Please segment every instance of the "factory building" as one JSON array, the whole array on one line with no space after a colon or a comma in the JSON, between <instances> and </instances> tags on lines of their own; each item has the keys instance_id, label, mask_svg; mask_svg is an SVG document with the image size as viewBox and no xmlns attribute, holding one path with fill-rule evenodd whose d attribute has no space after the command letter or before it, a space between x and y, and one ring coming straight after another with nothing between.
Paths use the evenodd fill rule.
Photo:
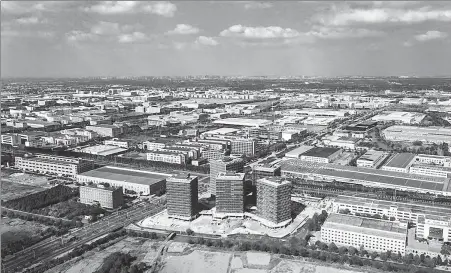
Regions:
<instances>
[{"instance_id":1,"label":"factory building","mask_svg":"<svg viewBox=\"0 0 451 273\"><path fill-rule=\"evenodd\" d=\"M31 155L27 154L22 157L16 156L15 159L15 167L24 171L29 171L52 174L71 177L75 178L79 173L90 170L94 169L94 162L91 160L87 160L79 158L64 157L41 154L37 154Z\"/></svg>"},{"instance_id":2,"label":"factory building","mask_svg":"<svg viewBox=\"0 0 451 273\"><path fill-rule=\"evenodd\" d=\"M328 244L332 242L340 246L351 246L359 249L361 245L368 250L379 252L391 251L395 253L400 252L403 256L406 251L407 227L398 223L388 221L342 214L333 214L335 213L329 215L329 216L321 227L321 241Z\"/></svg>"},{"instance_id":3,"label":"factory building","mask_svg":"<svg viewBox=\"0 0 451 273\"><path fill-rule=\"evenodd\" d=\"M86 184L90 182L97 184L102 184L107 183L113 187L122 187L124 192L125 193L145 195L160 195L164 193L166 189L166 179L169 175L144 171L108 166L96 169L77 175L77 182Z\"/></svg>"},{"instance_id":4,"label":"factory building","mask_svg":"<svg viewBox=\"0 0 451 273\"><path fill-rule=\"evenodd\" d=\"M407 141L409 142L420 141L424 143L437 143L435 144L446 143L451 144L451 129L443 127L426 127L404 126L391 126L384 130L383 134L386 139L390 141Z\"/></svg>"},{"instance_id":5,"label":"factory building","mask_svg":"<svg viewBox=\"0 0 451 273\"><path fill-rule=\"evenodd\" d=\"M300 155L300 159L304 161L312 162L325 163L330 163L332 162L340 156L342 152L341 149L333 148L314 147Z\"/></svg>"},{"instance_id":6,"label":"factory building","mask_svg":"<svg viewBox=\"0 0 451 273\"><path fill-rule=\"evenodd\" d=\"M174 176L167 179L167 210L169 217L189 221L195 218L198 212L197 210L198 202L198 177L189 175L181 175Z\"/></svg>"},{"instance_id":7,"label":"factory building","mask_svg":"<svg viewBox=\"0 0 451 273\"><path fill-rule=\"evenodd\" d=\"M388 156L387 152L369 150L359 158L357 159L356 163L358 167L374 168L378 168Z\"/></svg>"}]
</instances>

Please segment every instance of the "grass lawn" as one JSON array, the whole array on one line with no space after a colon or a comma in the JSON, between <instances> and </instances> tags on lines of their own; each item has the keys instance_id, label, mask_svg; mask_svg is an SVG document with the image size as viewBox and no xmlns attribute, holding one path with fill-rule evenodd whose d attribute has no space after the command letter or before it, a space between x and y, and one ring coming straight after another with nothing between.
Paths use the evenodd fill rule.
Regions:
<instances>
[{"instance_id":1,"label":"grass lawn","mask_svg":"<svg viewBox=\"0 0 451 273\"><path fill-rule=\"evenodd\" d=\"M34 193L44 190L45 188L38 186L29 185L16 183L7 181L1 181L1 200L7 201L10 200Z\"/></svg>"}]
</instances>

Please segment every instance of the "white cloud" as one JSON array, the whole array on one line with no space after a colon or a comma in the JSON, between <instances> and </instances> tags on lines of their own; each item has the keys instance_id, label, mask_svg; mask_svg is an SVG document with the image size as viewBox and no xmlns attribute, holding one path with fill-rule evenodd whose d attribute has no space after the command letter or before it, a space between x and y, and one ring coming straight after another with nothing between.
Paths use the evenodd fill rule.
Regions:
<instances>
[{"instance_id":1,"label":"white cloud","mask_svg":"<svg viewBox=\"0 0 451 273\"><path fill-rule=\"evenodd\" d=\"M289 28L282 28L277 26L261 27L250 27L239 25L234 25L225 30L220 33L220 36L231 37L255 38L257 39L280 38L292 38L297 37L301 34L299 32L293 29Z\"/></svg>"},{"instance_id":2,"label":"white cloud","mask_svg":"<svg viewBox=\"0 0 451 273\"><path fill-rule=\"evenodd\" d=\"M1 36L4 37L30 37L39 38L50 39L54 37L55 35L55 33L50 31L27 31L9 30L2 30L1 32Z\"/></svg>"},{"instance_id":3,"label":"white cloud","mask_svg":"<svg viewBox=\"0 0 451 273\"><path fill-rule=\"evenodd\" d=\"M100 3L86 8L84 10L89 12L93 12L101 14L113 14L136 13L143 12L148 13L155 14L166 17L173 17L177 9L176 5L172 3L165 1L150 2L128 1L104 1Z\"/></svg>"},{"instance_id":4,"label":"white cloud","mask_svg":"<svg viewBox=\"0 0 451 273\"><path fill-rule=\"evenodd\" d=\"M174 42L173 44L174 48L178 50L182 50L186 48L188 45L188 43L182 42Z\"/></svg>"},{"instance_id":5,"label":"white cloud","mask_svg":"<svg viewBox=\"0 0 451 273\"><path fill-rule=\"evenodd\" d=\"M175 34L184 35L195 34L199 32L200 30L197 28L187 24L177 24L177 25L174 30L172 30L165 33L171 35Z\"/></svg>"},{"instance_id":6,"label":"white cloud","mask_svg":"<svg viewBox=\"0 0 451 273\"><path fill-rule=\"evenodd\" d=\"M94 34L77 30L73 30L68 33L66 33L66 39L70 42L78 42L85 41L96 40L98 36L97 36Z\"/></svg>"},{"instance_id":7,"label":"white cloud","mask_svg":"<svg viewBox=\"0 0 451 273\"><path fill-rule=\"evenodd\" d=\"M119 24L110 22L100 21L95 25L91 27L91 32L92 34L101 35L116 35L121 33L121 29Z\"/></svg>"},{"instance_id":8,"label":"white cloud","mask_svg":"<svg viewBox=\"0 0 451 273\"><path fill-rule=\"evenodd\" d=\"M419 23L429 21L441 21L446 22L451 21L451 10L436 9L432 9L429 7L425 7L414 9L405 9L393 8L377 7L368 9L356 8L358 9L344 8L339 8L333 7L332 12L325 14L318 14L312 19L325 25L342 26L363 23L371 24L386 23L407 23L405 24Z\"/></svg>"},{"instance_id":9,"label":"white cloud","mask_svg":"<svg viewBox=\"0 0 451 273\"><path fill-rule=\"evenodd\" d=\"M273 7L273 4L270 2L266 2L248 1L243 1L244 3L244 8L247 9L264 9Z\"/></svg>"},{"instance_id":10,"label":"white cloud","mask_svg":"<svg viewBox=\"0 0 451 273\"><path fill-rule=\"evenodd\" d=\"M1 12L16 14L32 13L45 11L48 12L56 12L61 10L61 8L69 4L71 4L75 1L43 1L38 3L30 1L1 1Z\"/></svg>"},{"instance_id":11,"label":"white cloud","mask_svg":"<svg viewBox=\"0 0 451 273\"><path fill-rule=\"evenodd\" d=\"M448 34L443 32L437 31L427 31L426 33L417 35L414 36L415 40L422 42L431 41L429 40L443 39L449 36L448 35Z\"/></svg>"},{"instance_id":12,"label":"white cloud","mask_svg":"<svg viewBox=\"0 0 451 273\"><path fill-rule=\"evenodd\" d=\"M30 17L25 17L16 19L16 22L20 24L29 25L39 24L39 23L43 22L41 19L36 16L32 16Z\"/></svg>"},{"instance_id":13,"label":"white cloud","mask_svg":"<svg viewBox=\"0 0 451 273\"><path fill-rule=\"evenodd\" d=\"M210 46L215 46L219 45L219 42L215 39L212 37L200 36L196 39L195 44Z\"/></svg>"},{"instance_id":14,"label":"white cloud","mask_svg":"<svg viewBox=\"0 0 451 273\"><path fill-rule=\"evenodd\" d=\"M376 37L383 36L385 33L381 31L372 30L361 28L354 29L348 28L341 28L333 27L335 28L325 27L313 27L313 29L306 34L311 35L319 38L328 39L354 38L372 37Z\"/></svg>"},{"instance_id":15,"label":"white cloud","mask_svg":"<svg viewBox=\"0 0 451 273\"><path fill-rule=\"evenodd\" d=\"M134 32L130 34L122 34L118 36L118 42L123 43L131 43L145 41L149 38L143 33L141 32Z\"/></svg>"}]
</instances>

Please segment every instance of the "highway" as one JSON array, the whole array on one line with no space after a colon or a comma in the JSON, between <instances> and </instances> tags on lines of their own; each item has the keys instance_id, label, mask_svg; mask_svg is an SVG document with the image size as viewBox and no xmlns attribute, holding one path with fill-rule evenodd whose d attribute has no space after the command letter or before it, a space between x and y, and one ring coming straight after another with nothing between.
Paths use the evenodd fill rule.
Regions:
<instances>
[{"instance_id":1,"label":"highway","mask_svg":"<svg viewBox=\"0 0 451 273\"><path fill-rule=\"evenodd\" d=\"M28 267L34 264L48 262L57 256L69 251L81 245L129 224L152 215L161 211L164 207L154 204L144 204L142 203L135 206L113 214L91 224L73 231L61 237L55 238L50 238L17 253L8 258L3 260L2 265L2 272L8 273L11 272L18 272L20 269ZM70 242L70 238L76 238Z\"/></svg>"}]
</instances>

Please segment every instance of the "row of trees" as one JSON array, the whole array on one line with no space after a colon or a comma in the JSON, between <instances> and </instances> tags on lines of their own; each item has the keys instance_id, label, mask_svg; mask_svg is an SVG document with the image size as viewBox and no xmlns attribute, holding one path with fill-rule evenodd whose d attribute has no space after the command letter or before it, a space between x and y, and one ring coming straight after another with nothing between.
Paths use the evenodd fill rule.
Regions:
<instances>
[{"instance_id":1,"label":"row of trees","mask_svg":"<svg viewBox=\"0 0 451 273\"><path fill-rule=\"evenodd\" d=\"M29 212L31 212L35 209L41 208L61 202L65 201L73 197L78 196L79 192L78 188L71 188L63 185L59 185L49 189L28 195L11 200L4 202L2 200L2 205L8 208Z\"/></svg>"},{"instance_id":2,"label":"row of trees","mask_svg":"<svg viewBox=\"0 0 451 273\"><path fill-rule=\"evenodd\" d=\"M58 236L62 235L68 232L68 228L60 229L53 227L50 227L43 229L37 234L32 236L28 235L20 236L10 231L1 234L2 239L1 250L1 257L3 258L9 255L11 255L26 248L35 244L45 239L55 235Z\"/></svg>"},{"instance_id":3,"label":"row of trees","mask_svg":"<svg viewBox=\"0 0 451 273\"><path fill-rule=\"evenodd\" d=\"M62 256L45 263L41 264L38 266L25 270L24 273L43 273L52 268L56 266L64 263L76 257L80 256L86 252L91 250L97 247L102 248L102 246L110 241L126 235L125 230L121 230L108 234L108 235L88 244L84 244L80 246L75 248L70 252Z\"/></svg>"},{"instance_id":4,"label":"row of trees","mask_svg":"<svg viewBox=\"0 0 451 273\"><path fill-rule=\"evenodd\" d=\"M38 222L45 225L49 225L57 227L61 229L64 229L78 227L82 227L83 223L81 221L69 220L71 221L61 219L42 216L36 215L31 215L31 214L14 211L9 210L5 209L7 210L2 210L2 216L5 216L9 218L19 218L23 220L29 221L33 221Z\"/></svg>"},{"instance_id":5,"label":"row of trees","mask_svg":"<svg viewBox=\"0 0 451 273\"><path fill-rule=\"evenodd\" d=\"M132 265L130 264L137 258L134 256L132 256L128 253L114 252L104 259L102 266L97 270L93 273L141 273L146 271L148 267L146 264L142 262L138 264Z\"/></svg>"},{"instance_id":6,"label":"row of trees","mask_svg":"<svg viewBox=\"0 0 451 273\"><path fill-rule=\"evenodd\" d=\"M268 243L265 240L255 241L220 239L205 239L201 237L199 238L190 238L187 243L194 244L198 244L212 247L242 251L247 251L252 250L257 251L261 251L288 256L287 258L302 257L308 257L329 262L362 266L369 266L386 271L405 272L438 272L433 269L436 265L446 265L450 262L447 260L443 261L440 257L433 258L423 255L416 255L410 254L403 256L400 253L396 254L389 252L379 254L375 252L370 253L362 248L358 250L352 247L342 247L338 248L334 243L328 245L319 241L312 245L308 245L305 240L293 237L287 244L279 241L275 241Z\"/></svg>"}]
</instances>

